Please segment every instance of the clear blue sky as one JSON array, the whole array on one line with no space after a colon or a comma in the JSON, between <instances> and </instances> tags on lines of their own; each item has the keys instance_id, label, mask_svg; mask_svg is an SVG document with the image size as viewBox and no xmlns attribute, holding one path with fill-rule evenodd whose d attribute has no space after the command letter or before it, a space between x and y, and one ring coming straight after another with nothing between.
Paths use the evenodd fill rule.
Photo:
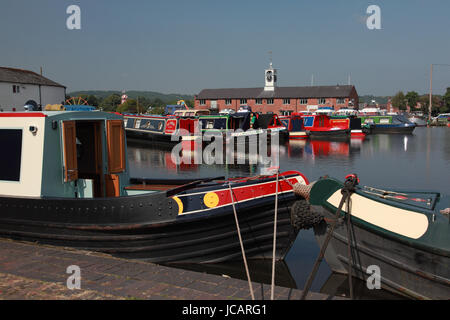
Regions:
<instances>
[{"instance_id":1,"label":"clear blue sky","mask_svg":"<svg viewBox=\"0 0 450 320\"><path fill-rule=\"evenodd\" d=\"M429 71L431 63L450 63L450 0L405 0L389 1L337 0L331 1L282 0L278 1L258 0L198 0L130 1L94 0L2 0L0 6L0 65L36 70L42 65L46 76L67 86L69 91L89 89L144 90L195 94L204 88L255 87L263 86L263 73L269 61L268 50L273 51L273 63L279 70L279 86L309 85L312 73L318 85L346 84L350 73L359 94L392 95L399 90L426 93L429 89ZM436 67L434 74L433 92L442 94L450 83L450 67ZM66 28L66 7L74 3L81 7L81 30L71 31ZM366 26L366 9L371 3L381 7L381 30L369 30Z\"/></svg>"}]
</instances>

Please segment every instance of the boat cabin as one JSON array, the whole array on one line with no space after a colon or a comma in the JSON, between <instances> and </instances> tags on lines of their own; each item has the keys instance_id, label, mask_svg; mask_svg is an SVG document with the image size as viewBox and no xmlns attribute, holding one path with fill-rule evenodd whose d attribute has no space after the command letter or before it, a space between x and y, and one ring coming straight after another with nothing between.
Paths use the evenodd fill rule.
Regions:
<instances>
[{"instance_id":1,"label":"boat cabin","mask_svg":"<svg viewBox=\"0 0 450 320\"><path fill-rule=\"evenodd\" d=\"M175 132L177 128L178 122L177 118L170 116L148 115L124 115L124 125L127 130L132 130L145 132L159 134L166 134L170 135Z\"/></svg>"},{"instance_id":2,"label":"boat cabin","mask_svg":"<svg viewBox=\"0 0 450 320\"><path fill-rule=\"evenodd\" d=\"M42 112L28 112L0 113L0 144L3 149L3 154L0 158L0 196L14 196L44 198L86 198L117 197L122 195L126 192L124 186L129 183L125 136L122 116L113 113L72 111L46 111Z\"/></svg>"},{"instance_id":3,"label":"boat cabin","mask_svg":"<svg viewBox=\"0 0 450 320\"><path fill-rule=\"evenodd\" d=\"M304 126L306 129L313 128L318 128L331 127L330 121L330 117L328 115L322 114L318 114L320 115L305 115L303 118Z\"/></svg>"}]
</instances>

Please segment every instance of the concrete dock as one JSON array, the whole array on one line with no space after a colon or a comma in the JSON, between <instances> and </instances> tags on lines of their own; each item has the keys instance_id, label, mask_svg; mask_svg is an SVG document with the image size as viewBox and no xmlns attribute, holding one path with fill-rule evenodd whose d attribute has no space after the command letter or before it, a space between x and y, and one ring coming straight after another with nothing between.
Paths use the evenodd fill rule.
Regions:
<instances>
[{"instance_id":1,"label":"concrete dock","mask_svg":"<svg viewBox=\"0 0 450 320\"><path fill-rule=\"evenodd\" d=\"M12 300L25 299L45 300L66 299L82 299L86 300L103 299L114 300L118 299L185 300L252 300L247 281L226 277L162 266L151 263L116 258L105 254L29 243L0 238L0 299ZM281 287L277 286L275 290L275 300L298 300L301 296L301 290ZM68 266L78 266L80 271L80 289L69 289L67 285L68 279L73 273L67 273ZM270 300L270 285L253 282L253 288L256 300ZM324 294L309 293L308 299L321 300L337 299Z\"/></svg>"}]
</instances>

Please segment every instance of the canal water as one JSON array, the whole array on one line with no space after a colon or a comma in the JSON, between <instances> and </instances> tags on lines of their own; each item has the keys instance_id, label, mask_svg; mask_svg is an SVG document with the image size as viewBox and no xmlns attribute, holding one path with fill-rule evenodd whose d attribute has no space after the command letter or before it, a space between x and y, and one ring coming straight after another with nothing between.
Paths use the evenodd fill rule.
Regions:
<instances>
[{"instance_id":1,"label":"canal water","mask_svg":"<svg viewBox=\"0 0 450 320\"><path fill-rule=\"evenodd\" d=\"M417 127L412 135L390 134L369 135L364 140L338 141L322 141L318 140L294 141L281 145L279 155L280 171L295 170L302 172L311 182L322 176L327 175L343 180L348 173L357 173L362 185L384 188L397 188L403 190L428 190L441 192L441 200L436 207L440 209L450 207L450 129L445 127ZM230 177L259 175L263 165L257 164L185 164L177 165L172 161L171 150L128 141L128 158L132 177L165 178L197 178L223 176ZM301 230L284 263L277 263L276 283L283 286L302 289L317 257L320 249L315 240L312 230ZM312 287L312 291L348 296L347 277L332 274L324 259ZM242 262L210 266L184 265L185 268L246 279ZM367 299L395 299L399 297L383 290L369 290L362 281L356 280L355 297ZM271 262L265 263L250 264L250 272L253 280L267 283L271 282Z\"/></svg>"}]
</instances>

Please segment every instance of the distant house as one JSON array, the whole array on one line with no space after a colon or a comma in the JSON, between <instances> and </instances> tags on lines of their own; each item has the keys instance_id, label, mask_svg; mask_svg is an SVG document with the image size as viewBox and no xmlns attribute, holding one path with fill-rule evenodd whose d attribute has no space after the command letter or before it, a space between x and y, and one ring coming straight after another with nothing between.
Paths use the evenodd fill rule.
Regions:
<instances>
[{"instance_id":1,"label":"distant house","mask_svg":"<svg viewBox=\"0 0 450 320\"><path fill-rule=\"evenodd\" d=\"M270 112L279 114L286 113L308 111L314 111L326 107L331 107L335 110L346 108L353 108L357 109L359 102L359 98L355 87L351 85L315 86L291 87L277 87L277 70L273 68L271 63L269 68L265 70L265 87L253 88L209 89L205 89L195 96L195 109L209 109L212 111L219 111L225 109L231 109L238 111L241 106L250 106L252 111L265 113Z\"/></svg>"},{"instance_id":2,"label":"distant house","mask_svg":"<svg viewBox=\"0 0 450 320\"><path fill-rule=\"evenodd\" d=\"M23 111L25 104L33 104L39 107L44 107L48 104L58 104L65 101L66 87L58 83L44 77L32 71L12 68L0 67L0 111Z\"/></svg>"}]
</instances>

